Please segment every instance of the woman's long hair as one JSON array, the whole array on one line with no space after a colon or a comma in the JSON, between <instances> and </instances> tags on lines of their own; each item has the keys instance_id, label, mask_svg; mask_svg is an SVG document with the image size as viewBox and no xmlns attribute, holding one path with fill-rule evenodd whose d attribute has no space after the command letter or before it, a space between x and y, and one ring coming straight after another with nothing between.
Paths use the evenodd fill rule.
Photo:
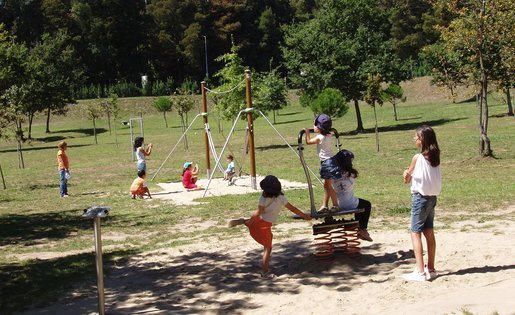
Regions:
<instances>
[{"instance_id":1,"label":"woman's long hair","mask_svg":"<svg viewBox=\"0 0 515 315\"><path fill-rule=\"evenodd\" d=\"M359 173L354 167L353 169L352 161L354 157L353 153L345 149L340 151L332 158L336 163L340 170L342 174L346 176L351 177L357 178Z\"/></svg>"},{"instance_id":2,"label":"woman's long hair","mask_svg":"<svg viewBox=\"0 0 515 315\"><path fill-rule=\"evenodd\" d=\"M135 151L140 147L143 145L144 139L143 137L136 137L134 141L134 151Z\"/></svg>"},{"instance_id":3,"label":"woman's long hair","mask_svg":"<svg viewBox=\"0 0 515 315\"><path fill-rule=\"evenodd\" d=\"M422 146L421 151L422 154L432 167L436 167L440 165L440 150L437 142L436 135L434 131L430 126L426 125L422 125L416 129L416 133L420 141Z\"/></svg>"}]
</instances>

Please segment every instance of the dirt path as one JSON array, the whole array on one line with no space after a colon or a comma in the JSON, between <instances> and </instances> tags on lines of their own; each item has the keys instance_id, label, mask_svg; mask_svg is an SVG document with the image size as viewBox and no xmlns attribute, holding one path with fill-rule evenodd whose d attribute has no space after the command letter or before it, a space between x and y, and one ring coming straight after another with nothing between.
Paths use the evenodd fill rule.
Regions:
<instances>
[{"instance_id":1,"label":"dirt path","mask_svg":"<svg viewBox=\"0 0 515 315\"><path fill-rule=\"evenodd\" d=\"M263 280L257 276L261 250L241 228L241 238L222 241L213 241L138 255L125 262L107 267L106 288L108 314L214 313L303 314L329 313L392 314L461 314L465 310L478 314L515 314L515 265L514 222L505 222L495 228L496 232L460 232L442 231L437 233L437 265L441 275L430 283L406 283L399 276L412 270L414 261L408 231L372 232L375 242L363 244L360 256L352 257L338 255L331 261L318 261L311 256L309 228L304 222L278 225L276 241L272 258L272 268L278 277L272 280ZM31 310L30 314L84 314L96 311L96 295L93 289L85 296L72 292L55 304L43 309Z\"/></svg>"}]
</instances>

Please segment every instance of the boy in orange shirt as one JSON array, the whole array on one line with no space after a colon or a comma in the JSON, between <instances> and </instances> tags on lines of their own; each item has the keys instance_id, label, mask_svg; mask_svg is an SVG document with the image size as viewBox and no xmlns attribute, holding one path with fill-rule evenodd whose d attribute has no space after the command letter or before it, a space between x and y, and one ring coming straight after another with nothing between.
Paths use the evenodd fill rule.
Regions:
<instances>
[{"instance_id":1,"label":"boy in orange shirt","mask_svg":"<svg viewBox=\"0 0 515 315\"><path fill-rule=\"evenodd\" d=\"M66 155L67 143L64 141L60 141L57 146L59 150L57 154L58 170L60 178L60 194L62 198L68 197L67 181L70 176L69 169L69 162L67 154Z\"/></svg>"},{"instance_id":2,"label":"boy in orange shirt","mask_svg":"<svg viewBox=\"0 0 515 315\"><path fill-rule=\"evenodd\" d=\"M146 175L146 174L145 170L139 170L138 172L138 176L133 182L130 188L130 192L132 196L132 199L135 199L137 195L138 197L143 199L146 192L146 195L147 193L149 198L152 198L150 194L149 190L145 181Z\"/></svg>"}]
</instances>

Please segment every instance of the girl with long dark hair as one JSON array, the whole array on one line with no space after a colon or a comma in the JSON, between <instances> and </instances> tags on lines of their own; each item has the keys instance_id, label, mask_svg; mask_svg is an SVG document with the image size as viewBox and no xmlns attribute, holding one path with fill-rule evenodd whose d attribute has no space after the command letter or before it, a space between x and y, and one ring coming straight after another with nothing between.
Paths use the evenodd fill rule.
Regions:
<instances>
[{"instance_id":1,"label":"girl with long dark hair","mask_svg":"<svg viewBox=\"0 0 515 315\"><path fill-rule=\"evenodd\" d=\"M371 203L367 200L355 197L353 190L355 181L358 176L358 171L353 166L352 162L354 158L353 153L347 150L341 150L332 158L334 162L338 167L338 174L341 175L332 181L333 188L337 196L339 210L347 210L364 209L364 212L358 213L355 214L355 219L359 221L358 238L369 241L373 241L368 232L368 223L371 211Z\"/></svg>"},{"instance_id":2,"label":"girl with long dark hair","mask_svg":"<svg viewBox=\"0 0 515 315\"><path fill-rule=\"evenodd\" d=\"M436 277L435 262L436 242L433 229L434 223L435 208L438 196L441 192L440 151L434 130L425 124L416 129L414 139L416 147L420 149L420 153L414 156L408 169L405 170L403 175L404 183L411 183L412 204L411 213L411 238L416 260L416 268L412 273L404 275L404 278L409 281L423 281L430 280ZM426 239L428 257L427 266L424 265L422 241L421 237L422 233Z\"/></svg>"},{"instance_id":3,"label":"girl with long dark hair","mask_svg":"<svg viewBox=\"0 0 515 315\"><path fill-rule=\"evenodd\" d=\"M142 137L136 137L134 141L134 149L137 159L137 169L138 171L142 170L146 171L146 157L150 155L153 147L152 143L148 144L147 148L145 148L144 143L144 138Z\"/></svg>"}]
</instances>

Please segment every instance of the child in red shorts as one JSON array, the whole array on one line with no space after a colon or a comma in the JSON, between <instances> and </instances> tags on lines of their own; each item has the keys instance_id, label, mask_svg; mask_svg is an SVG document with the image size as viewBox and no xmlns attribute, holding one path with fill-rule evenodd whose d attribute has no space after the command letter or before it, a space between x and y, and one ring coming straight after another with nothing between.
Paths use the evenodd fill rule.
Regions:
<instances>
[{"instance_id":1,"label":"child in red shorts","mask_svg":"<svg viewBox=\"0 0 515 315\"><path fill-rule=\"evenodd\" d=\"M311 220L311 216L305 214L288 202L282 191L281 183L276 176L268 175L260 182L260 186L263 191L262 195L259 199L258 210L248 219L242 218L229 221L229 226L233 227L237 225L244 224L248 227L251 235L259 244L263 245L264 249L262 264L262 277L267 278L275 276L269 273L269 264L272 247L272 241L273 235L271 229L272 224L276 222L279 212L283 206L306 220Z\"/></svg>"},{"instance_id":2,"label":"child in red shorts","mask_svg":"<svg viewBox=\"0 0 515 315\"><path fill-rule=\"evenodd\" d=\"M133 182L130 188L130 192L134 200L137 197L144 199L143 198L146 193L150 199L151 197L150 193L145 181L146 175L146 174L145 170L139 170L138 172L138 176Z\"/></svg>"}]
</instances>

